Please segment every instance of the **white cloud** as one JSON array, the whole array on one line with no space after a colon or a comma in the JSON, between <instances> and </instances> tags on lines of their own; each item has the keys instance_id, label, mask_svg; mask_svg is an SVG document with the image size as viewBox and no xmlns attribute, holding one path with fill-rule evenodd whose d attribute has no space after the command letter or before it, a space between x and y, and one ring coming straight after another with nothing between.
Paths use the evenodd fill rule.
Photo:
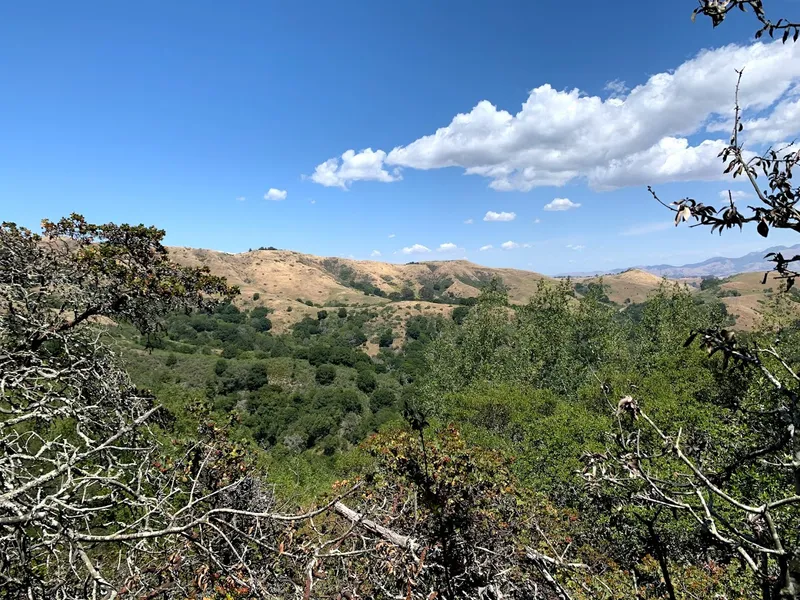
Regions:
<instances>
[{"instance_id":1,"label":"white cloud","mask_svg":"<svg viewBox=\"0 0 800 600\"><path fill-rule=\"evenodd\" d=\"M800 98L786 99L778 103L770 115L762 118L747 120L743 122L744 130L743 134L747 143L775 143L788 139L798 132L800 120Z\"/></svg>"},{"instance_id":2,"label":"white cloud","mask_svg":"<svg viewBox=\"0 0 800 600\"><path fill-rule=\"evenodd\" d=\"M630 88L626 85L624 81L618 79L614 79L606 83L603 90L611 92L612 97L616 97L623 96L628 92Z\"/></svg>"},{"instance_id":3,"label":"white cloud","mask_svg":"<svg viewBox=\"0 0 800 600\"><path fill-rule=\"evenodd\" d=\"M645 235L668 229L673 225L673 221L668 219L661 221L657 221L649 223L645 223L634 225L622 231L620 235L627 236L636 236Z\"/></svg>"},{"instance_id":4,"label":"white cloud","mask_svg":"<svg viewBox=\"0 0 800 600\"><path fill-rule=\"evenodd\" d=\"M720 151L727 146L727 141L717 140L706 140L696 146L691 146L686 138L664 137L647 150L631 154L623 158L610 161L608 164L593 168L588 175L590 186L599 191L607 191L627 186L654 184L682 180L716 180L721 178L724 165L718 157Z\"/></svg>"},{"instance_id":5,"label":"white cloud","mask_svg":"<svg viewBox=\"0 0 800 600\"><path fill-rule=\"evenodd\" d=\"M445 252L449 252L454 251L459 249L457 245L451 242L446 242L448 243L443 243L438 247L438 251Z\"/></svg>"},{"instance_id":6,"label":"white cloud","mask_svg":"<svg viewBox=\"0 0 800 600\"><path fill-rule=\"evenodd\" d=\"M578 245L568 244L566 247L569 249L576 251L581 251L586 248L585 247L584 245Z\"/></svg>"},{"instance_id":7,"label":"white cloud","mask_svg":"<svg viewBox=\"0 0 800 600\"><path fill-rule=\"evenodd\" d=\"M370 255L372 257L379 257L381 256L381 252L377 250L373 250Z\"/></svg>"},{"instance_id":8,"label":"white cloud","mask_svg":"<svg viewBox=\"0 0 800 600\"><path fill-rule=\"evenodd\" d=\"M579 203L575 203L567 198L555 198L554 200L544 206L544 211L567 211L567 210L579 208L582 205Z\"/></svg>"},{"instance_id":9,"label":"white cloud","mask_svg":"<svg viewBox=\"0 0 800 600\"><path fill-rule=\"evenodd\" d=\"M480 251L485 251L493 249L493 247L490 243L489 245L485 245L479 248Z\"/></svg>"},{"instance_id":10,"label":"white cloud","mask_svg":"<svg viewBox=\"0 0 800 600\"><path fill-rule=\"evenodd\" d=\"M415 244L409 247L404 247L401 251L402 254L413 254L426 253L430 252L430 249L423 245L419 244Z\"/></svg>"},{"instance_id":11,"label":"white cloud","mask_svg":"<svg viewBox=\"0 0 800 600\"><path fill-rule=\"evenodd\" d=\"M468 218L470 219L466 219L463 223L469 225L474 223L472 222L474 222L472 218Z\"/></svg>"},{"instance_id":12,"label":"white cloud","mask_svg":"<svg viewBox=\"0 0 800 600\"><path fill-rule=\"evenodd\" d=\"M791 138L800 131L800 102L796 96L800 79L800 44L782 44L778 42L732 45L703 51L673 69L655 74L620 97L625 85L618 81L608 82L612 97L604 98L583 93L578 88L558 90L545 83L533 89L515 114L482 99L469 112L455 115L447 125L404 146L397 146L384 156L373 153L380 163L375 168L384 174L376 179L391 181L397 179L384 170L387 166L418 169L461 167L466 173L487 177L495 190L529 190L537 186L562 185L576 178L586 178L591 187L602 190L651 182L721 179L723 167L716 155L728 138L727 130L719 139L714 132L722 120L730 118L737 69L746 68L740 91L740 103L746 112L745 133L753 143ZM343 185L348 176L338 173L338 160L334 159L332 185Z\"/></svg>"},{"instance_id":13,"label":"white cloud","mask_svg":"<svg viewBox=\"0 0 800 600\"><path fill-rule=\"evenodd\" d=\"M501 246L504 250L509 250L516 249L520 247L520 244L517 243L509 240L509 241L502 243Z\"/></svg>"},{"instance_id":14,"label":"white cloud","mask_svg":"<svg viewBox=\"0 0 800 600\"><path fill-rule=\"evenodd\" d=\"M388 239L389 237L390 239L395 237L395 235L396 234L392 233L388 235Z\"/></svg>"},{"instance_id":15,"label":"white cloud","mask_svg":"<svg viewBox=\"0 0 800 600\"><path fill-rule=\"evenodd\" d=\"M541 223L541 219L537 218L535 219L534 219L533 223L536 224L537 224Z\"/></svg>"},{"instance_id":16,"label":"white cloud","mask_svg":"<svg viewBox=\"0 0 800 600\"><path fill-rule=\"evenodd\" d=\"M483 220L489 222L507 222L515 220L517 214L513 212L502 212L488 211L484 216Z\"/></svg>"},{"instance_id":17,"label":"white cloud","mask_svg":"<svg viewBox=\"0 0 800 600\"><path fill-rule=\"evenodd\" d=\"M274 188L270 188L267 193L264 194L264 199L266 200L279 201L284 200L287 196L287 190L281 190Z\"/></svg>"},{"instance_id":18,"label":"white cloud","mask_svg":"<svg viewBox=\"0 0 800 600\"><path fill-rule=\"evenodd\" d=\"M331 158L318 165L311 177L313 181L327 187L340 187L345 190L351 182L369 180L384 182L393 182L402 178L397 168L391 175L384 167L384 161L387 154L382 150L373 151L370 147L357 153L351 149L344 152L341 156L341 160L337 158Z\"/></svg>"},{"instance_id":19,"label":"white cloud","mask_svg":"<svg viewBox=\"0 0 800 600\"><path fill-rule=\"evenodd\" d=\"M236 200L241 202L246 200L246 197L242 196L238 196L237 198L236 196Z\"/></svg>"},{"instance_id":20,"label":"white cloud","mask_svg":"<svg viewBox=\"0 0 800 600\"><path fill-rule=\"evenodd\" d=\"M734 201L751 198L753 194L740 190L734 190L730 191L730 197L728 190L719 191L719 195L721 199L727 202L731 197Z\"/></svg>"},{"instance_id":21,"label":"white cloud","mask_svg":"<svg viewBox=\"0 0 800 600\"><path fill-rule=\"evenodd\" d=\"M310 199L310 203L312 204L316 204L316 200L314 199Z\"/></svg>"}]
</instances>

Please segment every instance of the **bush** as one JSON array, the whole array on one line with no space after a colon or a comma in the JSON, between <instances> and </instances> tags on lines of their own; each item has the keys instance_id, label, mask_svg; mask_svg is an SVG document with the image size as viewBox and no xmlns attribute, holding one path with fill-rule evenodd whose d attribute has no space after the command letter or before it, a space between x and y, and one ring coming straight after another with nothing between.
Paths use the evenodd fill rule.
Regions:
<instances>
[{"instance_id":1,"label":"bush","mask_svg":"<svg viewBox=\"0 0 800 600\"><path fill-rule=\"evenodd\" d=\"M272 323L270 319L266 317L255 318L254 320L251 315L250 324L257 332L266 333L272 329Z\"/></svg>"},{"instance_id":2,"label":"bush","mask_svg":"<svg viewBox=\"0 0 800 600\"><path fill-rule=\"evenodd\" d=\"M172 353L167 356L166 362L166 366L171 367L175 366L177 363L177 357L173 354Z\"/></svg>"},{"instance_id":3,"label":"bush","mask_svg":"<svg viewBox=\"0 0 800 600\"><path fill-rule=\"evenodd\" d=\"M254 293L252 297L253 301L258 301L260 298L260 293L256 292L257 293Z\"/></svg>"},{"instance_id":4,"label":"bush","mask_svg":"<svg viewBox=\"0 0 800 600\"><path fill-rule=\"evenodd\" d=\"M347 317L348 313L347 314L347 309L343 307L340 307L338 311L338 317L343 319Z\"/></svg>"},{"instance_id":5,"label":"bush","mask_svg":"<svg viewBox=\"0 0 800 600\"><path fill-rule=\"evenodd\" d=\"M264 363L257 363L250 366L245 377L245 388L251 391L255 391L268 384L268 376L266 366Z\"/></svg>"},{"instance_id":6,"label":"bush","mask_svg":"<svg viewBox=\"0 0 800 600\"><path fill-rule=\"evenodd\" d=\"M383 348L387 348L392 346L394 339L394 332L390 329L385 329L381 334L378 341L379 347Z\"/></svg>"},{"instance_id":7,"label":"bush","mask_svg":"<svg viewBox=\"0 0 800 600\"><path fill-rule=\"evenodd\" d=\"M373 412L378 412L379 410L391 407L397 402L397 395L391 388L378 388L372 393L370 404Z\"/></svg>"},{"instance_id":8,"label":"bush","mask_svg":"<svg viewBox=\"0 0 800 600\"><path fill-rule=\"evenodd\" d=\"M456 324L461 325L469 312L469 307L461 305L454 308L451 314L451 318Z\"/></svg>"},{"instance_id":9,"label":"bush","mask_svg":"<svg viewBox=\"0 0 800 600\"><path fill-rule=\"evenodd\" d=\"M328 316L328 312L325 310L319 310L317 314L317 319L320 321L325 320Z\"/></svg>"},{"instance_id":10,"label":"bush","mask_svg":"<svg viewBox=\"0 0 800 600\"><path fill-rule=\"evenodd\" d=\"M329 385L334 382L336 375L336 368L330 364L323 364L316 368L315 381L321 385Z\"/></svg>"},{"instance_id":11,"label":"bush","mask_svg":"<svg viewBox=\"0 0 800 600\"><path fill-rule=\"evenodd\" d=\"M358 389L368 394L375 390L377 386L377 381L374 372L367 370L360 370L357 377L356 382Z\"/></svg>"},{"instance_id":12,"label":"bush","mask_svg":"<svg viewBox=\"0 0 800 600\"><path fill-rule=\"evenodd\" d=\"M700 285L700 289L704 291L718 288L724 280L718 278L714 276L709 276L702 279Z\"/></svg>"}]
</instances>

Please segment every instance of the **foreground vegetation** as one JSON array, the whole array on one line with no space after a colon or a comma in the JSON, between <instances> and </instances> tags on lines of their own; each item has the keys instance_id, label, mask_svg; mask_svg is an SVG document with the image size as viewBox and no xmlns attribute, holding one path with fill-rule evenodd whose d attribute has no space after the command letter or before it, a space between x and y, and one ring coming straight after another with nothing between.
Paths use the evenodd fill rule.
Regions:
<instances>
[{"instance_id":1,"label":"foreground vegetation","mask_svg":"<svg viewBox=\"0 0 800 600\"><path fill-rule=\"evenodd\" d=\"M799 257L772 256L776 266L768 316L759 332L733 334L711 280L701 296L664 284L647 302L620 307L610 303L601 283L576 292L566 283L542 285L524 306L511 305L500 281L489 282L474 305L459 307L450 319L417 317L406 323L404 344L396 344L393 330L373 332L381 349L375 357L363 351L370 308L321 309L282 335L272 335L269 306L243 311L236 307L237 290L207 271L171 263L157 228L91 224L74 214L56 223L44 222L42 235L4 222L0 234L0 597L15 598L577 598L800 598L800 328L789 310ZM667 205L677 219L720 230L753 223L764 237L772 227L800 230L799 189L792 186L792 170L800 160L797 150L748 159L738 140L739 107L730 146L723 154L729 171L749 178L761 203L745 216L733 204L720 211L689 198ZM763 33L797 37L798 25L767 20L760 1L701 2L698 12L719 25L734 8L754 9Z\"/></svg>"}]
</instances>

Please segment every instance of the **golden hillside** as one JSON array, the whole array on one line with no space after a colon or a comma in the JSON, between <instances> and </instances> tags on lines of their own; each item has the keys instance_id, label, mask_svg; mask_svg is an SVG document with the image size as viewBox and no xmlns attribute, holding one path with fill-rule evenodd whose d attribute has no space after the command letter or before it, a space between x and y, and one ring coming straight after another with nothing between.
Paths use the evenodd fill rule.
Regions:
<instances>
[{"instance_id":1,"label":"golden hillside","mask_svg":"<svg viewBox=\"0 0 800 600\"><path fill-rule=\"evenodd\" d=\"M168 249L172 260L190 266L207 266L214 274L226 277L231 284L239 286L242 292L240 303L246 306L265 304L276 310L271 318L279 331L308 315L315 316L319 306L366 306L387 307L387 313L400 312L404 317L423 312L448 313L453 309L451 305L415 300L411 302L392 302L388 296L400 294L407 288L418 298L423 288L427 286L438 294L457 298L477 296L481 286L498 276L508 288L512 302L525 302L535 291L540 281L551 279L538 273L513 269L483 267L464 260L398 264L322 257L285 250L258 250L236 254L203 249L172 247ZM365 284L374 286L386 296L366 295L363 290ZM318 306L306 306L307 300ZM256 293L259 300L252 300Z\"/></svg>"},{"instance_id":2,"label":"golden hillside","mask_svg":"<svg viewBox=\"0 0 800 600\"><path fill-rule=\"evenodd\" d=\"M539 273L515 269L483 267L465 260L418 262L399 264L315 256L286 250L257 250L238 254L173 246L169 250L172 258L181 264L209 267L212 273L226 277L229 282L240 287L242 294L238 302L245 306L266 305L275 310L271 318L277 331L282 331L305 316L315 316L320 306L333 307L346 306L375 307L381 315L376 325L389 324L401 330L406 319L417 314L450 314L453 305L419 300L425 287L440 297L464 298L478 295L481 286L497 276L506 285L512 302L524 303L534 294L541 281L556 281ZM761 285L762 273L745 273L728 278L719 288L723 291L735 290L740 295L720 298L737 320L736 328L751 329L761 320L762 305L771 284ZM694 292L698 291L700 278L667 280L642 270L632 269L622 273L602 277L606 292L612 301L621 305L641 302L657 290L663 281L676 282L686 285ZM600 277L571 279L574 284L598 282ZM363 293L369 285L385 296ZM417 299L408 298L409 289Z\"/></svg>"}]
</instances>

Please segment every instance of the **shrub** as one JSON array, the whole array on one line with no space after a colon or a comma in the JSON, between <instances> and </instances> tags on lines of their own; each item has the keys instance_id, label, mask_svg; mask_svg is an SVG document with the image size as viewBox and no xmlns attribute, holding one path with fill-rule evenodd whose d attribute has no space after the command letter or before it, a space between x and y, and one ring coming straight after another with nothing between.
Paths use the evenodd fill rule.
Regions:
<instances>
[{"instance_id":1,"label":"shrub","mask_svg":"<svg viewBox=\"0 0 800 600\"><path fill-rule=\"evenodd\" d=\"M368 394L375 390L377 386L377 381L374 372L365 369L359 371L356 381L357 388Z\"/></svg>"},{"instance_id":2,"label":"shrub","mask_svg":"<svg viewBox=\"0 0 800 600\"><path fill-rule=\"evenodd\" d=\"M336 368L330 364L323 364L316 368L315 381L321 385L330 385L336 379Z\"/></svg>"},{"instance_id":3,"label":"shrub","mask_svg":"<svg viewBox=\"0 0 800 600\"><path fill-rule=\"evenodd\" d=\"M456 324L461 325L469 312L469 307L461 305L454 308L451 314L451 318Z\"/></svg>"},{"instance_id":4,"label":"shrub","mask_svg":"<svg viewBox=\"0 0 800 600\"><path fill-rule=\"evenodd\" d=\"M378 341L379 347L383 348L387 348L392 346L394 339L394 332L390 329L385 329L381 334Z\"/></svg>"}]
</instances>

